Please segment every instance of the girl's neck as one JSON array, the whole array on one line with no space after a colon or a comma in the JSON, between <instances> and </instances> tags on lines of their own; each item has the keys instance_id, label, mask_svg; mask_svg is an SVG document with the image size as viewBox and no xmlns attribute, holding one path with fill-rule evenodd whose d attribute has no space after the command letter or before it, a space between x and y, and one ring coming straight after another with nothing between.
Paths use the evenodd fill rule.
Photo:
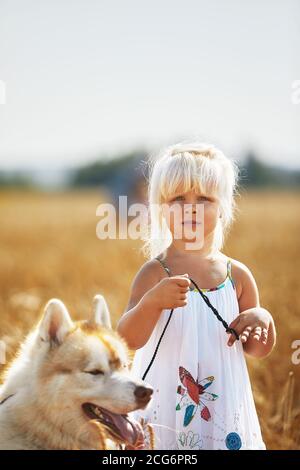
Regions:
<instances>
[{"instance_id":1,"label":"girl's neck","mask_svg":"<svg viewBox=\"0 0 300 470\"><path fill-rule=\"evenodd\" d=\"M198 249L186 249L186 243L180 240L173 240L172 244L166 249L166 254L174 259L186 259L188 258L192 260L196 256L199 261L199 258L206 259L215 260L216 256L220 254L219 250L216 250L213 244L213 239L208 237L207 237L204 242L202 247Z\"/></svg>"}]
</instances>

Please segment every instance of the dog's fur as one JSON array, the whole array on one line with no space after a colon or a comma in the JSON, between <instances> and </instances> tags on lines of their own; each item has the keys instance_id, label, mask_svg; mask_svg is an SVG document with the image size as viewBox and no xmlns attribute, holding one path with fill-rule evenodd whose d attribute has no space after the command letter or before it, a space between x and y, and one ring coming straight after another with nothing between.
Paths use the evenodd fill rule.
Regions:
<instances>
[{"instance_id":1,"label":"dog's fur","mask_svg":"<svg viewBox=\"0 0 300 470\"><path fill-rule=\"evenodd\" d=\"M111 327L109 312L104 297L99 295L94 298L93 315L89 321L73 322L63 302L58 299L51 299L47 304L42 318L36 328L29 334L11 365L4 374L4 382L0 389L0 449L85 449L122 448L122 440L98 420L91 420L83 406L87 402L119 415L124 415L139 408L144 409L151 399L152 389L143 382L133 377L128 368L128 352L126 343Z\"/></svg>"}]
</instances>

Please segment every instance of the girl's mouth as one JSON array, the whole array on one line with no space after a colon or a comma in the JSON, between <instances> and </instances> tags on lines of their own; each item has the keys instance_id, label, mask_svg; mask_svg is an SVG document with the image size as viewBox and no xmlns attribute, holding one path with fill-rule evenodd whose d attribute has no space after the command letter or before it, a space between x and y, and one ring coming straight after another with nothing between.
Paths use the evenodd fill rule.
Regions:
<instances>
[{"instance_id":1,"label":"girl's mouth","mask_svg":"<svg viewBox=\"0 0 300 470\"><path fill-rule=\"evenodd\" d=\"M190 225L192 226L201 225L201 223L196 221L184 221L183 220L182 225Z\"/></svg>"}]
</instances>

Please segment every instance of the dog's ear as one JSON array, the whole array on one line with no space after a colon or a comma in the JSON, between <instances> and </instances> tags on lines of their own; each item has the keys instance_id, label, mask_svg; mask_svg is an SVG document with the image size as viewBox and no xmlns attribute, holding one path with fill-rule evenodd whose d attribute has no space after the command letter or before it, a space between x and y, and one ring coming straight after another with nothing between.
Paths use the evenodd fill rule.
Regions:
<instances>
[{"instance_id":1,"label":"dog's ear","mask_svg":"<svg viewBox=\"0 0 300 470\"><path fill-rule=\"evenodd\" d=\"M55 344L61 344L66 336L74 326L67 309L62 301L54 298L49 300L45 307L44 311L44 315L39 325L39 335L43 341L48 341Z\"/></svg>"},{"instance_id":2,"label":"dog's ear","mask_svg":"<svg viewBox=\"0 0 300 470\"><path fill-rule=\"evenodd\" d=\"M104 297L99 294L94 297L93 302L93 311L92 316L89 322L91 325L100 326L104 326L108 328L111 328L111 322L109 310L106 302Z\"/></svg>"}]
</instances>

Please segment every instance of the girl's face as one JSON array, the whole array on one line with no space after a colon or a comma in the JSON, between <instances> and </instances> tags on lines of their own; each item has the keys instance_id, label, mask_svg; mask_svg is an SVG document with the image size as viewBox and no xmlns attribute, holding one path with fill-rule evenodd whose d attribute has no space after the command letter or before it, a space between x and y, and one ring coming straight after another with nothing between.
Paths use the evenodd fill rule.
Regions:
<instances>
[{"instance_id":1,"label":"girl's face","mask_svg":"<svg viewBox=\"0 0 300 470\"><path fill-rule=\"evenodd\" d=\"M174 239L180 239L185 242L194 243L203 242L209 234L213 234L217 224L220 213L219 199L216 195L208 194L198 194L195 190L191 190L185 193L178 193L169 198L163 205L163 214Z\"/></svg>"}]
</instances>

